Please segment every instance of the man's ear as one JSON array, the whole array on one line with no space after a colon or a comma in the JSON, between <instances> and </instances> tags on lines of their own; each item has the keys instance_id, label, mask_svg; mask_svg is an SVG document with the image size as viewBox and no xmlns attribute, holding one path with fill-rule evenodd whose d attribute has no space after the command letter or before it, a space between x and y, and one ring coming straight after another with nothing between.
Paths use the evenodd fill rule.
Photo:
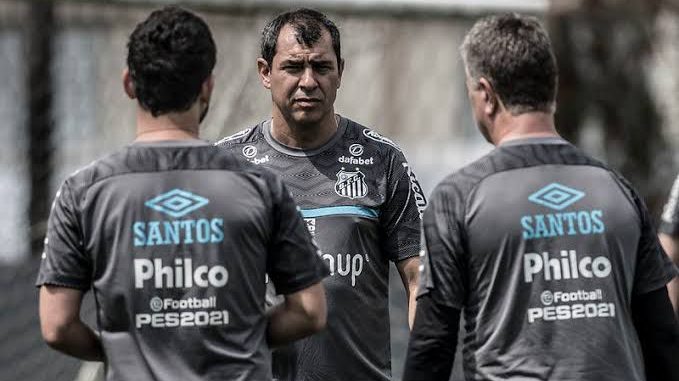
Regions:
<instances>
[{"instance_id":1,"label":"man's ear","mask_svg":"<svg viewBox=\"0 0 679 381\"><path fill-rule=\"evenodd\" d=\"M215 80L214 76L215 75L211 74L210 75L203 83L201 87L201 91L199 96L201 100L205 102L209 102L212 93L214 88Z\"/></svg>"},{"instance_id":2,"label":"man's ear","mask_svg":"<svg viewBox=\"0 0 679 381\"><path fill-rule=\"evenodd\" d=\"M265 88L270 89L271 87L270 74L271 76L271 68L267 61L263 58L258 58L257 61L258 72L260 77L260 80Z\"/></svg>"},{"instance_id":3,"label":"man's ear","mask_svg":"<svg viewBox=\"0 0 679 381\"><path fill-rule=\"evenodd\" d=\"M494 89L490 83L485 77L481 77L478 82L479 90L483 91L484 109L484 113L489 116L493 116L499 109L499 100L496 93Z\"/></svg>"},{"instance_id":4,"label":"man's ear","mask_svg":"<svg viewBox=\"0 0 679 381\"><path fill-rule=\"evenodd\" d=\"M337 88L340 88L343 71L344 71L345 63L344 59L341 59L339 63L338 71L339 79L338 83Z\"/></svg>"},{"instance_id":5,"label":"man's ear","mask_svg":"<svg viewBox=\"0 0 679 381\"><path fill-rule=\"evenodd\" d=\"M136 94L134 84L131 77L129 70L129 68L125 68L123 71L122 75L122 79L124 90L127 95L130 99L136 99Z\"/></svg>"}]
</instances>

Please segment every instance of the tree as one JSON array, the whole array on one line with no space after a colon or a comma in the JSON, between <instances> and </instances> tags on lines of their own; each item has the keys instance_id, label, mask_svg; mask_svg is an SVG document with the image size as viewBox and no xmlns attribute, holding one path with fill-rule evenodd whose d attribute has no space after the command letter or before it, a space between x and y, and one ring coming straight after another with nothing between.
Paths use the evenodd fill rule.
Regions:
<instances>
[{"instance_id":1,"label":"tree","mask_svg":"<svg viewBox=\"0 0 679 381\"><path fill-rule=\"evenodd\" d=\"M562 0L554 0L548 13L547 21L560 69L558 107L556 122L560 131L568 140L587 147L586 136L600 136L597 152L592 152L618 170L639 190L653 212L657 214L665 200L674 171L670 150L663 135L662 123L648 80L648 62L655 43L655 24L660 10L671 3L658 0L583 0L578 2Z\"/></svg>"},{"instance_id":2,"label":"tree","mask_svg":"<svg viewBox=\"0 0 679 381\"><path fill-rule=\"evenodd\" d=\"M54 7L51 1L32 0L28 7L29 14L26 20L27 52L26 50L27 75L28 113L27 117L29 178L30 189L29 214L31 253L37 255L42 252L46 228L46 221L49 213L52 196L50 189L51 181L53 148L51 136L53 131L52 102L52 79L51 75L52 57L52 43L54 28Z\"/></svg>"}]
</instances>

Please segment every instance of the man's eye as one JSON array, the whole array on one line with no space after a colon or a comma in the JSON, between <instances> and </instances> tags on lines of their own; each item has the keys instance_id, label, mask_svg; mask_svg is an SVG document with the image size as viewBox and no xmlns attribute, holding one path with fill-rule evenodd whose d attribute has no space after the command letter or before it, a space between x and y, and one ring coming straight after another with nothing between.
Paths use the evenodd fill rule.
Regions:
<instances>
[{"instance_id":1,"label":"man's eye","mask_svg":"<svg viewBox=\"0 0 679 381\"><path fill-rule=\"evenodd\" d=\"M331 71L333 69L331 65L315 65L314 68L314 70L320 73L327 73Z\"/></svg>"},{"instance_id":2,"label":"man's eye","mask_svg":"<svg viewBox=\"0 0 679 381\"><path fill-rule=\"evenodd\" d=\"M290 72L296 72L301 70L303 66L299 65L284 65L283 68L283 70Z\"/></svg>"}]
</instances>

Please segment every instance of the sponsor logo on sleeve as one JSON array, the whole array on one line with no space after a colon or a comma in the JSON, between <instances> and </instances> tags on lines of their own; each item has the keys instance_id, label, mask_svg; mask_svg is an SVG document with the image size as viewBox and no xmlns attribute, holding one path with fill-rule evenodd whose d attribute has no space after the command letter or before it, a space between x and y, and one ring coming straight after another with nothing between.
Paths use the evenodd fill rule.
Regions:
<instances>
[{"instance_id":1,"label":"sponsor logo on sleeve","mask_svg":"<svg viewBox=\"0 0 679 381\"><path fill-rule=\"evenodd\" d=\"M395 148L400 151L400 149L396 143L389 139L372 130L368 129L364 129L363 131L363 135L368 138L375 141L385 144L386 144Z\"/></svg>"},{"instance_id":2,"label":"sponsor logo on sleeve","mask_svg":"<svg viewBox=\"0 0 679 381\"><path fill-rule=\"evenodd\" d=\"M222 145L222 144L236 140L246 136L252 131L252 128L248 128L226 137L222 139L215 143L215 145Z\"/></svg>"},{"instance_id":3,"label":"sponsor logo on sleeve","mask_svg":"<svg viewBox=\"0 0 679 381\"><path fill-rule=\"evenodd\" d=\"M411 169L407 162L401 163L406 170L410 181L411 189L413 191L415 202L421 220L424 209L426 206L426 199L423 192L421 187L414 173Z\"/></svg>"}]
</instances>

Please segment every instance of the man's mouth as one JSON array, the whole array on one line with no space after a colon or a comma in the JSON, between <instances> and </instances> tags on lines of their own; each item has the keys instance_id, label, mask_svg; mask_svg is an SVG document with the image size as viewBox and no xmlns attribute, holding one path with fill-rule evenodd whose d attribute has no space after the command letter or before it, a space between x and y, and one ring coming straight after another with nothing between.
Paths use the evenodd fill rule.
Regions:
<instances>
[{"instance_id":1,"label":"man's mouth","mask_svg":"<svg viewBox=\"0 0 679 381\"><path fill-rule=\"evenodd\" d=\"M295 100L294 98L294 103L302 107L314 107L321 102L321 100L317 98L296 98Z\"/></svg>"}]
</instances>

